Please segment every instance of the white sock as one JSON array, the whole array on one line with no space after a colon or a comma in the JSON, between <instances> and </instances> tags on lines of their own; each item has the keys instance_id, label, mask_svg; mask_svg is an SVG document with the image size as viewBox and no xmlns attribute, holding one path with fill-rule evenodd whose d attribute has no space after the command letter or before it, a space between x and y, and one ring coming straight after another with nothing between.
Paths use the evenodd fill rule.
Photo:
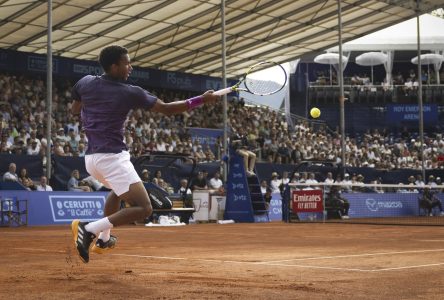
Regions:
<instances>
[{"instance_id":1,"label":"white sock","mask_svg":"<svg viewBox=\"0 0 444 300\"><path fill-rule=\"evenodd\" d=\"M110 238L110 229L106 229L101 232L100 233L98 237L99 240L100 238L103 242L107 242Z\"/></svg>"},{"instance_id":2,"label":"white sock","mask_svg":"<svg viewBox=\"0 0 444 300\"><path fill-rule=\"evenodd\" d=\"M89 223L85 226L85 229L89 232L93 233L96 235L103 231L107 229L111 229L113 226L113 225L106 216L105 218L100 219L100 220Z\"/></svg>"}]
</instances>

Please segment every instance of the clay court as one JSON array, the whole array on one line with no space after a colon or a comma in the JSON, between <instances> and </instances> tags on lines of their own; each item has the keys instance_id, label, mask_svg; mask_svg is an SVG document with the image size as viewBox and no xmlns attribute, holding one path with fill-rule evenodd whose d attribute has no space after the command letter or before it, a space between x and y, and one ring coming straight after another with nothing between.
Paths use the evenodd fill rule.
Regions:
<instances>
[{"instance_id":1,"label":"clay court","mask_svg":"<svg viewBox=\"0 0 444 300\"><path fill-rule=\"evenodd\" d=\"M83 264L75 253L69 227L0 228L0 299L82 299L103 297L111 299L442 299L444 279L444 246L443 229L439 227L416 226L394 226L338 224L292 224L270 223L265 224L202 224L179 227L164 227L152 228L133 226L114 229L114 234L119 236L118 247L111 253L103 255L92 254L90 264Z\"/></svg>"}]
</instances>

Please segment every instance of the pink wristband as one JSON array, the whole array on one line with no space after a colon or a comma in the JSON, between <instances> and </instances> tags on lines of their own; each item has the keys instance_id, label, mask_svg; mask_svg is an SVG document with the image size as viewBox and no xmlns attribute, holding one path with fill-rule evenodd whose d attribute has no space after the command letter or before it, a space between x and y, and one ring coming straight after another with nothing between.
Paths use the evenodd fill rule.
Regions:
<instances>
[{"instance_id":1,"label":"pink wristband","mask_svg":"<svg viewBox=\"0 0 444 300\"><path fill-rule=\"evenodd\" d=\"M186 100L186 102L188 110L192 110L196 108L197 107L201 106L203 103L203 98L202 96L198 96Z\"/></svg>"}]
</instances>

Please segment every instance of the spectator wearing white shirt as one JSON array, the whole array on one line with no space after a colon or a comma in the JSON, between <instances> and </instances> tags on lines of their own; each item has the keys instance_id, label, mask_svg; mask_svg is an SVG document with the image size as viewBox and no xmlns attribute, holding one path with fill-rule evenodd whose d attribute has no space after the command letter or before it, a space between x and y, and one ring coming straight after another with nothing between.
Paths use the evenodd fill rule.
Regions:
<instances>
[{"instance_id":1,"label":"spectator wearing white shirt","mask_svg":"<svg viewBox=\"0 0 444 300\"><path fill-rule=\"evenodd\" d=\"M271 176L270 187L272 191L272 193L279 193L280 191L279 187L282 182L278 178L278 174L277 172L273 172Z\"/></svg>"},{"instance_id":2,"label":"spectator wearing white shirt","mask_svg":"<svg viewBox=\"0 0 444 300\"><path fill-rule=\"evenodd\" d=\"M329 172L327 173L327 177L324 181L325 184L331 184L335 182L335 179L334 181L333 176L331 172ZM331 189L331 186L327 185L325 185L324 188L325 193L329 193Z\"/></svg>"},{"instance_id":3,"label":"spectator wearing white shirt","mask_svg":"<svg viewBox=\"0 0 444 300\"><path fill-rule=\"evenodd\" d=\"M215 173L211 179L209 181L209 185L210 189L212 189L219 190L223 185L223 183L221 179L220 178L220 172L215 172Z\"/></svg>"},{"instance_id":4,"label":"spectator wearing white shirt","mask_svg":"<svg viewBox=\"0 0 444 300\"><path fill-rule=\"evenodd\" d=\"M262 180L260 185L261 193L264 194L266 193L268 188L269 188L266 180Z\"/></svg>"},{"instance_id":5,"label":"spectator wearing white shirt","mask_svg":"<svg viewBox=\"0 0 444 300\"><path fill-rule=\"evenodd\" d=\"M16 164L14 163L10 163L9 166L8 170L3 176L3 181L16 182L18 182L18 176L16 173Z\"/></svg>"},{"instance_id":6,"label":"spectator wearing white shirt","mask_svg":"<svg viewBox=\"0 0 444 300\"><path fill-rule=\"evenodd\" d=\"M39 191L53 191L52 187L51 186L47 184L47 177L45 176L41 176L40 180L40 184L38 186L37 184L36 190Z\"/></svg>"},{"instance_id":7,"label":"spectator wearing white shirt","mask_svg":"<svg viewBox=\"0 0 444 300\"><path fill-rule=\"evenodd\" d=\"M40 147L37 142L36 140L32 140L27 148L27 154L30 155L39 155L40 151Z\"/></svg>"}]
</instances>

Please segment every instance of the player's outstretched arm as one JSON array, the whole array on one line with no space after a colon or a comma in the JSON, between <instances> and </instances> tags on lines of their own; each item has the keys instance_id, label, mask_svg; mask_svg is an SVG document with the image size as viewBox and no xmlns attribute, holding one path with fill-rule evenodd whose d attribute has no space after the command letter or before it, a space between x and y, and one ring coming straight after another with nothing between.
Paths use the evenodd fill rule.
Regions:
<instances>
[{"instance_id":1,"label":"player's outstretched arm","mask_svg":"<svg viewBox=\"0 0 444 300\"><path fill-rule=\"evenodd\" d=\"M220 96L214 95L212 90L211 90L204 93L203 95L189 99L185 100L168 103L164 102L158 98L155 104L150 110L154 112L159 112L166 115L172 115L177 114L194 109L204 104L213 104L217 102L220 98Z\"/></svg>"}]
</instances>

